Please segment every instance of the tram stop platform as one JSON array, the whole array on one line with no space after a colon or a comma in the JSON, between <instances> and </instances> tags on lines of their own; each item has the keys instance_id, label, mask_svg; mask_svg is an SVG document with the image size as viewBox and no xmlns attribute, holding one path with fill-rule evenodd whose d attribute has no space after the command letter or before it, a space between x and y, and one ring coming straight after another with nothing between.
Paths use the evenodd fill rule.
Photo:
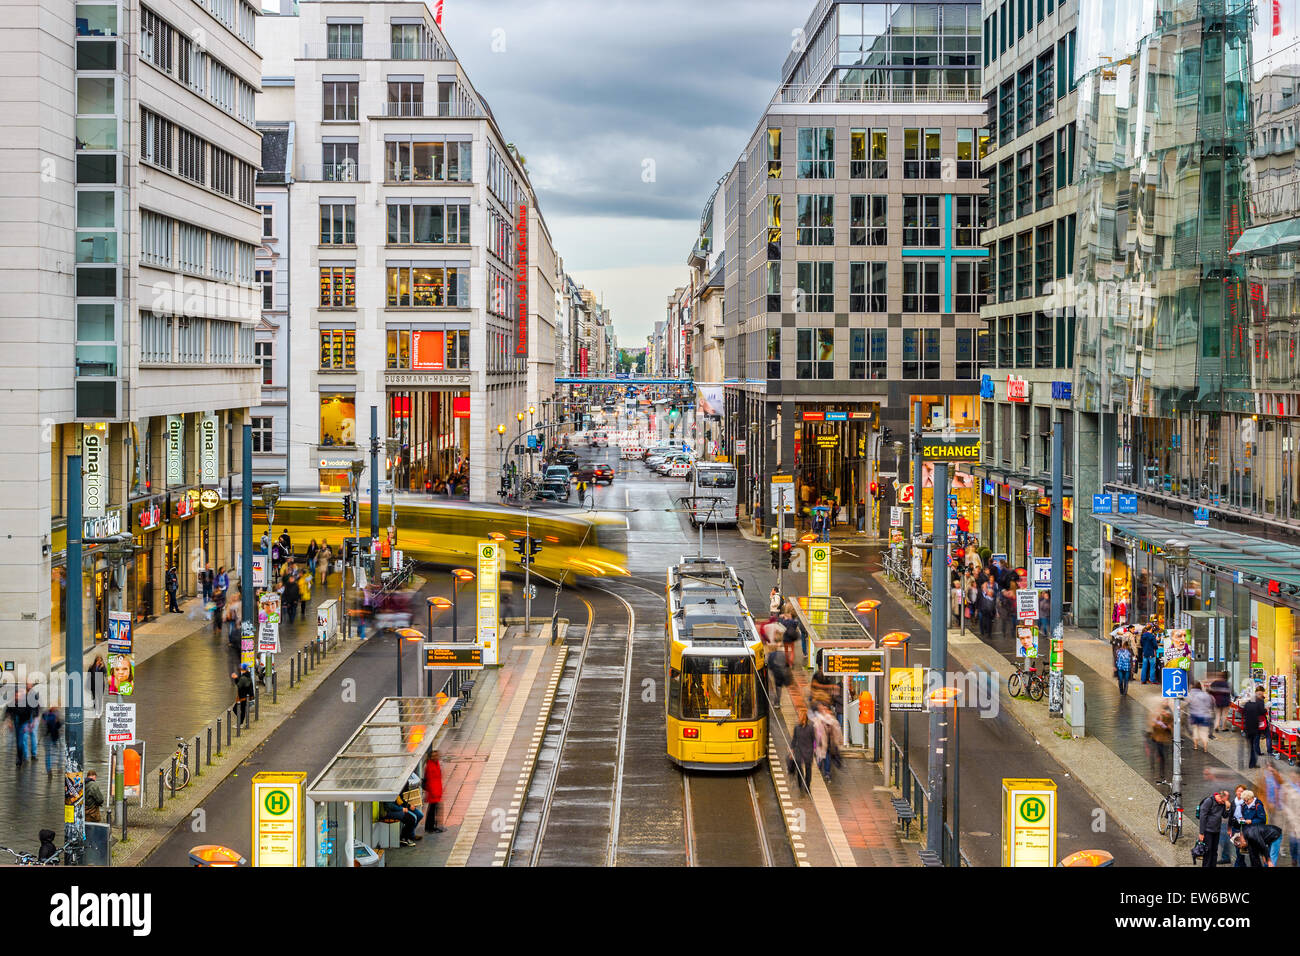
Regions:
<instances>
[{"instance_id":1,"label":"tram stop platform","mask_svg":"<svg viewBox=\"0 0 1300 956\"><path fill-rule=\"evenodd\" d=\"M794 684L785 689L780 702L779 720L773 713L769 729L769 762L786 822L797 865L816 867L855 866L920 866L914 828L912 841L904 841L891 800L894 791L887 784L884 765L871 761L869 751L845 748L841 767L833 767L830 783L825 781L814 762L809 795L804 794L795 775L788 773L790 749L788 744L800 710L806 708L811 698L810 680L797 645Z\"/></svg>"},{"instance_id":2,"label":"tram stop platform","mask_svg":"<svg viewBox=\"0 0 1300 956\"><path fill-rule=\"evenodd\" d=\"M436 819L445 832L425 832L422 820L416 831L421 838L413 847L395 847L385 851L385 867L505 866L567 654L564 644L552 645L551 619L533 618L531 629L522 627L522 618L510 626L502 643L502 665L477 672L471 697L456 726L447 723L434 742L442 760L443 796Z\"/></svg>"}]
</instances>

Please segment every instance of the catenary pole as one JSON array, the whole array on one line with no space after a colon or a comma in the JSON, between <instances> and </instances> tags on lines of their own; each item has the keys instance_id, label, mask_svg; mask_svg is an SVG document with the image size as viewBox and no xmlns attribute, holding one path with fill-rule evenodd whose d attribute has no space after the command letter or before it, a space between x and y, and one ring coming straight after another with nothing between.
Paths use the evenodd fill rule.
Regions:
<instances>
[{"instance_id":1,"label":"catenary pole","mask_svg":"<svg viewBox=\"0 0 1300 956\"><path fill-rule=\"evenodd\" d=\"M934 465L932 540L931 628L930 677L928 692L946 687L948 593L947 578L947 529L948 463L937 460ZM932 707L929 716L929 737L927 849L943 858L943 831L945 820L945 792L947 728L947 707ZM914 489L914 501L919 513L921 502L918 489ZM916 460L918 477L920 473L919 455Z\"/></svg>"}]
</instances>

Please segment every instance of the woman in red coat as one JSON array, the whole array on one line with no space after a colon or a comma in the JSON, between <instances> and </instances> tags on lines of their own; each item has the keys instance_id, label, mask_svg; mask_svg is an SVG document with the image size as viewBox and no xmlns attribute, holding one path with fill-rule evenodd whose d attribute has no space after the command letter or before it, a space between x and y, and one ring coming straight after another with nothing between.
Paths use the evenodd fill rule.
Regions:
<instances>
[{"instance_id":1,"label":"woman in red coat","mask_svg":"<svg viewBox=\"0 0 1300 956\"><path fill-rule=\"evenodd\" d=\"M432 750L426 762L423 783L426 807L427 811L424 823L425 832L442 832L446 829L437 823L438 808L443 796L442 776L440 762L440 751Z\"/></svg>"}]
</instances>

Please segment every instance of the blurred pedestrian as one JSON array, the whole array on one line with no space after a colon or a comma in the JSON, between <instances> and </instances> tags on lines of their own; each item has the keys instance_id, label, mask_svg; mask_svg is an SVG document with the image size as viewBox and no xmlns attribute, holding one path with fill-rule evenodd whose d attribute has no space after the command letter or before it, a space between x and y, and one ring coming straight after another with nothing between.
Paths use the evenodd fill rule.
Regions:
<instances>
[{"instance_id":1,"label":"blurred pedestrian","mask_svg":"<svg viewBox=\"0 0 1300 956\"><path fill-rule=\"evenodd\" d=\"M1220 865L1227 864L1233 851L1236 847L1234 837L1241 825L1242 794L1248 789L1243 785L1237 785L1230 803L1227 815L1228 834L1220 841ZM1245 866L1241 852L1237 849L1235 866Z\"/></svg>"},{"instance_id":2,"label":"blurred pedestrian","mask_svg":"<svg viewBox=\"0 0 1300 956\"><path fill-rule=\"evenodd\" d=\"M1266 754L1259 749L1260 738L1267 740L1269 733L1269 714L1267 706L1265 689L1258 687L1254 699L1247 702L1242 708L1243 725L1249 748L1249 768L1257 768L1257 758Z\"/></svg>"},{"instance_id":3,"label":"blurred pedestrian","mask_svg":"<svg viewBox=\"0 0 1300 956\"><path fill-rule=\"evenodd\" d=\"M865 499L860 498L857 503L856 511L857 527L857 534L866 534L867 507Z\"/></svg>"},{"instance_id":4,"label":"blurred pedestrian","mask_svg":"<svg viewBox=\"0 0 1300 956\"><path fill-rule=\"evenodd\" d=\"M305 572L298 575L297 582L299 588L300 610L301 619L305 622L307 620L308 610L312 594L312 583L313 577L311 573Z\"/></svg>"},{"instance_id":5,"label":"blurred pedestrian","mask_svg":"<svg viewBox=\"0 0 1300 956\"><path fill-rule=\"evenodd\" d=\"M811 766L816 750L816 729L809 721L806 708L801 708L798 715L797 722L792 734L789 770L798 776L799 787L806 793L810 792Z\"/></svg>"},{"instance_id":6,"label":"blurred pedestrian","mask_svg":"<svg viewBox=\"0 0 1300 956\"><path fill-rule=\"evenodd\" d=\"M288 624L293 624L301 601L301 591L298 581L298 573L290 563L283 587L282 605L287 611Z\"/></svg>"},{"instance_id":7,"label":"blurred pedestrian","mask_svg":"<svg viewBox=\"0 0 1300 956\"><path fill-rule=\"evenodd\" d=\"M318 557L318 564L321 570L321 580L323 585L328 587L328 581L331 570L331 566L334 558L332 550L328 542L323 542Z\"/></svg>"},{"instance_id":8,"label":"blurred pedestrian","mask_svg":"<svg viewBox=\"0 0 1300 956\"><path fill-rule=\"evenodd\" d=\"M63 728L63 722L57 707L49 707L42 716L42 724L44 732L47 776L52 776L56 751L60 764L62 759L62 749L61 740Z\"/></svg>"},{"instance_id":9,"label":"blurred pedestrian","mask_svg":"<svg viewBox=\"0 0 1300 956\"><path fill-rule=\"evenodd\" d=\"M180 612L177 602L177 597L179 586L177 570L174 565L168 568L165 577L165 588L168 598L168 612Z\"/></svg>"},{"instance_id":10,"label":"blurred pedestrian","mask_svg":"<svg viewBox=\"0 0 1300 956\"><path fill-rule=\"evenodd\" d=\"M1231 703L1231 687L1228 680L1227 672L1221 672L1211 681L1208 689L1214 701L1214 721L1211 736L1216 732L1228 730L1228 713Z\"/></svg>"},{"instance_id":11,"label":"blurred pedestrian","mask_svg":"<svg viewBox=\"0 0 1300 956\"><path fill-rule=\"evenodd\" d=\"M1285 782L1277 767L1271 763L1265 765L1263 777L1263 801L1266 813L1275 814L1281 800L1282 792ZM1281 839L1269 843L1269 855L1272 866L1276 866L1280 857Z\"/></svg>"},{"instance_id":12,"label":"blurred pedestrian","mask_svg":"<svg viewBox=\"0 0 1300 956\"><path fill-rule=\"evenodd\" d=\"M315 574L318 554L320 549L314 536L310 541L306 551L306 555L308 571L310 577L314 578Z\"/></svg>"},{"instance_id":13,"label":"blurred pedestrian","mask_svg":"<svg viewBox=\"0 0 1300 956\"><path fill-rule=\"evenodd\" d=\"M440 762L440 751L435 749L431 751L426 761L424 772L423 783L427 812L424 822L424 832L444 832L445 828L437 823L438 810L443 796L443 786Z\"/></svg>"},{"instance_id":14,"label":"blurred pedestrian","mask_svg":"<svg viewBox=\"0 0 1300 956\"><path fill-rule=\"evenodd\" d=\"M1141 664L1141 684L1155 683L1159 682L1159 676L1156 657L1159 646L1159 640L1156 634L1153 621L1149 621L1142 631L1139 646L1139 653Z\"/></svg>"},{"instance_id":15,"label":"blurred pedestrian","mask_svg":"<svg viewBox=\"0 0 1300 956\"><path fill-rule=\"evenodd\" d=\"M1173 736L1173 717L1171 708L1167 703L1163 703L1151 722L1148 729L1148 738L1151 744L1151 754L1153 767L1158 762L1157 778L1164 781L1166 774L1166 763Z\"/></svg>"},{"instance_id":16,"label":"blurred pedestrian","mask_svg":"<svg viewBox=\"0 0 1300 956\"><path fill-rule=\"evenodd\" d=\"M1284 781L1279 791L1274 818L1282 828L1289 841L1289 852L1293 867L1300 866L1300 787L1294 779Z\"/></svg>"},{"instance_id":17,"label":"blurred pedestrian","mask_svg":"<svg viewBox=\"0 0 1300 956\"><path fill-rule=\"evenodd\" d=\"M1208 743L1210 728L1213 718L1214 703L1212 697L1205 689L1203 683L1197 683L1188 694L1188 716L1194 750L1200 749L1208 753Z\"/></svg>"},{"instance_id":18,"label":"blurred pedestrian","mask_svg":"<svg viewBox=\"0 0 1300 956\"><path fill-rule=\"evenodd\" d=\"M90 692L91 710L97 710L103 695L107 680L107 668L102 654L97 654L87 673L87 688Z\"/></svg>"},{"instance_id":19,"label":"blurred pedestrian","mask_svg":"<svg viewBox=\"0 0 1300 956\"><path fill-rule=\"evenodd\" d=\"M1117 680L1121 696L1127 696L1127 689L1131 676L1132 654L1129 648L1121 642L1115 651L1115 676Z\"/></svg>"},{"instance_id":20,"label":"blurred pedestrian","mask_svg":"<svg viewBox=\"0 0 1300 956\"><path fill-rule=\"evenodd\" d=\"M214 582L215 576L210 562L205 562L204 568L199 572L199 578L204 605L210 603Z\"/></svg>"},{"instance_id":21,"label":"blurred pedestrian","mask_svg":"<svg viewBox=\"0 0 1300 956\"><path fill-rule=\"evenodd\" d=\"M86 780L84 790L84 819L89 822L101 822L102 814L102 809L105 803L105 797L102 790L97 782L97 773L91 769L86 775Z\"/></svg>"},{"instance_id":22,"label":"blurred pedestrian","mask_svg":"<svg viewBox=\"0 0 1300 956\"><path fill-rule=\"evenodd\" d=\"M770 614L774 617L778 615L781 609L782 601L779 591L775 586L770 590L769 599Z\"/></svg>"},{"instance_id":23,"label":"blurred pedestrian","mask_svg":"<svg viewBox=\"0 0 1300 956\"><path fill-rule=\"evenodd\" d=\"M254 689L253 679L248 664L241 664L240 670L236 673L232 673L231 678L235 681L236 707L238 711L238 718L240 725L245 724L247 717L248 700L252 697Z\"/></svg>"}]
</instances>

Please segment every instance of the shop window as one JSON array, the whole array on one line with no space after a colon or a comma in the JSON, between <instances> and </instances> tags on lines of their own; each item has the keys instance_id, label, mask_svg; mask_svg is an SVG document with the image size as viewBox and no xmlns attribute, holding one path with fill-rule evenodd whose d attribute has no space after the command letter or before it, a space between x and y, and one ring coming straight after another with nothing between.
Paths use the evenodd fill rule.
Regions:
<instances>
[{"instance_id":1,"label":"shop window","mask_svg":"<svg viewBox=\"0 0 1300 956\"><path fill-rule=\"evenodd\" d=\"M355 393L320 393L320 446L354 446L356 442L356 434Z\"/></svg>"}]
</instances>

